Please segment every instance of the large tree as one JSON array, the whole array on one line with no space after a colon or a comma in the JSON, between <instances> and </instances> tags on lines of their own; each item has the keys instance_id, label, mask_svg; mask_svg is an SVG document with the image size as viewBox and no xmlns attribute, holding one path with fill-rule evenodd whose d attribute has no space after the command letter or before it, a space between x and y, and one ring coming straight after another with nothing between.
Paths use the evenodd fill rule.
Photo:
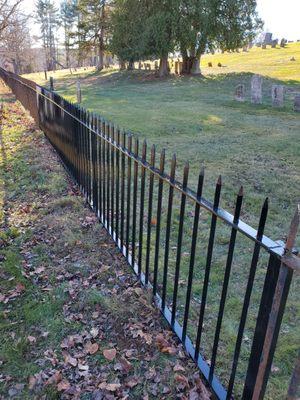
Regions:
<instances>
[{"instance_id":1,"label":"large tree","mask_svg":"<svg viewBox=\"0 0 300 400\"><path fill-rule=\"evenodd\" d=\"M180 11L180 20L177 33L179 46L183 57L183 68L185 73L200 73L200 59L206 50L213 50L219 48L223 50L234 50L242 46L252 40L262 23L257 14L256 9L256 0L181 0Z\"/></svg>"},{"instance_id":2,"label":"large tree","mask_svg":"<svg viewBox=\"0 0 300 400\"><path fill-rule=\"evenodd\" d=\"M31 46L31 40L28 27L27 25L28 19L22 15L16 14L12 20L10 25L5 29L5 34L1 40L1 47L5 49L6 53L6 58L13 65L14 71L17 74L28 72L32 72L34 62L33 57Z\"/></svg>"},{"instance_id":3,"label":"large tree","mask_svg":"<svg viewBox=\"0 0 300 400\"><path fill-rule=\"evenodd\" d=\"M138 1L130 0L116 0L115 7L112 17L112 30L111 49L117 56L126 61L131 62L139 59L156 58L160 58L160 65L159 72L162 77L168 73L168 54L174 50L176 43L175 28L178 22L179 0L142 0Z\"/></svg>"},{"instance_id":4,"label":"large tree","mask_svg":"<svg viewBox=\"0 0 300 400\"><path fill-rule=\"evenodd\" d=\"M145 46L143 42L143 37L142 33L144 28L144 18L142 18L143 10L142 3L135 0L117 0L114 10L111 17L111 29L113 33L109 45L109 50L118 57L120 63L120 67L124 69L125 62L128 62L129 68L133 65L134 62L143 59ZM141 18L137 19L136 17L137 13ZM134 8L135 12L131 12Z\"/></svg>"},{"instance_id":5,"label":"large tree","mask_svg":"<svg viewBox=\"0 0 300 400\"><path fill-rule=\"evenodd\" d=\"M218 48L225 50L231 50L240 47L253 38L257 29L261 24L256 12L256 0L141 0L137 1L129 0L117 0L115 10L113 14L112 49L117 55L123 57L127 62L131 59L160 58L160 77L168 74L167 65L168 54L176 49L181 52L183 59L183 71L187 73L200 73L200 57L206 50Z\"/></svg>"},{"instance_id":6,"label":"large tree","mask_svg":"<svg viewBox=\"0 0 300 400\"><path fill-rule=\"evenodd\" d=\"M41 36L43 47L45 52L46 64L46 69L51 70L55 68L56 64L56 36L59 25L58 10L52 0L38 0L36 4L36 19L40 26Z\"/></svg>"},{"instance_id":7,"label":"large tree","mask_svg":"<svg viewBox=\"0 0 300 400\"><path fill-rule=\"evenodd\" d=\"M94 49L98 57L97 69L102 71L103 67L104 52L106 48L108 39L109 23L110 16L111 0L79 0L77 5L79 19L78 20L78 27L77 32L79 51L83 53Z\"/></svg>"},{"instance_id":8,"label":"large tree","mask_svg":"<svg viewBox=\"0 0 300 400\"><path fill-rule=\"evenodd\" d=\"M63 28L64 32L64 42L66 61L66 67L70 67L70 52L72 45L72 35L74 27L75 22L77 18L77 0L63 0L60 5L60 10L61 24Z\"/></svg>"},{"instance_id":9,"label":"large tree","mask_svg":"<svg viewBox=\"0 0 300 400\"><path fill-rule=\"evenodd\" d=\"M0 39L5 35L5 31L10 25L14 24L16 20L15 18L18 13L19 9L19 5L21 4L23 0L0 0Z\"/></svg>"}]
</instances>

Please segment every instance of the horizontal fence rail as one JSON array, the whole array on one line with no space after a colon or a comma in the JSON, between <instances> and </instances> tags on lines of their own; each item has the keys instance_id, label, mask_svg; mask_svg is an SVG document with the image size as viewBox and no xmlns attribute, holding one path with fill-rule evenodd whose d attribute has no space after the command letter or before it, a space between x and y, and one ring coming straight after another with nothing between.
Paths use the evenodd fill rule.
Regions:
<instances>
[{"instance_id":1,"label":"horizontal fence rail","mask_svg":"<svg viewBox=\"0 0 300 400\"><path fill-rule=\"evenodd\" d=\"M172 157L170 169L167 169L165 151L161 152L157 158L155 146L149 150L145 140L141 146L138 139L122 131L101 117L67 101L56 93L0 68L0 76L36 121L58 153L65 166L83 193L92 208L144 285L152 291L156 304L195 362L218 399L229 399L233 396L244 399L262 399L265 393L293 272L300 270L299 258L292 253L299 222L299 208L295 214L287 241L284 246L265 236L264 231L268 213L268 199L263 203L257 231L240 219L243 200L243 188L238 191L233 215L220 208L222 185L221 177L217 180L213 203L203 198L204 170L200 170L197 191L188 187L189 165L185 164L182 182L176 178L176 155ZM230 310L228 303L233 297L232 281L236 272L239 258L247 254L247 263L242 258L243 282L237 282L239 313L231 353L226 353L226 336L224 330ZM226 251L220 252L219 231L226 232ZM250 345L245 346L245 334L252 333ZM252 306L253 292L258 300L258 307ZM226 369L226 375L218 373L219 369ZM223 358L229 359L226 365L221 363ZM241 364L245 366L243 371L238 371ZM218 278L218 285L212 284ZM223 265L218 271L218 263Z\"/></svg>"}]
</instances>

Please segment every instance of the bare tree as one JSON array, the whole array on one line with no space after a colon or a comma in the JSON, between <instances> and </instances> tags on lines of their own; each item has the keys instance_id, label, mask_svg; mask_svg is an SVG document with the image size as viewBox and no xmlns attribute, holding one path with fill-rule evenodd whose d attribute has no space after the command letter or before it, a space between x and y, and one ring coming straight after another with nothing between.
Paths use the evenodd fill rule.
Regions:
<instances>
[{"instance_id":1,"label":"bare tree","mask_svg":"<svg viewBox=\"0 0 300 400\"><path fill-rule=\"evenodd\" d=\"M18 74L26 72L30 72L33 66L33 54L31 50L31 40L29 30L27 26L28 17L26 18L21 14L15 13L13 19L12 17L11 22L4 31L5 35L0 39L1 47L5 50L6 60L13 65L14 72Z\"/></svg>"},{"instance_id":2,"label":"bare tree","mask_svg":"<svg viewBox=\"0 0 300 400\"><path fill-rule=\"evenodd\" d=\"M16 14L17 14L19 10L19 6L22 2L24 0L0 0L0 39L2 38L5 31L13 22Z\"/></svg>"}]
</instances>

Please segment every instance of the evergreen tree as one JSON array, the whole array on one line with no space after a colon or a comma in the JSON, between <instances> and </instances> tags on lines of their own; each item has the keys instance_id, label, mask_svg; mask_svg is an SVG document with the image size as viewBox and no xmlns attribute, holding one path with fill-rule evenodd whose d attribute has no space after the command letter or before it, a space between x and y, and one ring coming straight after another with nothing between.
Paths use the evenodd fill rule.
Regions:
<instances>
[{"instance_id":1,"label":"evergreen tree","mask_svg":"<svg viewBox=\"0 0 300 400\"><path fill-rule=\"evenodd\" d=\"M91 50L95 50L98 57L97 70L103 70L103 58L107 43L111 1L107 0L79 0L77 8L79 17L78 22L77 32L79 49L81 53L86 52Z\"/></svg>"},{"instance_id":2,"label":"evergreen tree","mask_svg":"<svg viewBox=\"0 0 300 400\"><path fill-rule=\"evenodd\" d=\"M242 46L254 37L257 29L261 26L261 22L256 13L256 0L141 0L137 1L131 0L117 0L115 9L113 13L112 36L112 51L126 61L149 58L160 58L160 76L167 75L167 55L175 50L180 50L183 58L183 70L187 73L200 73L200 57L206 50L218 48L225 50L235 49Z\"/></svg>"},{"instance_id":3,"label":"evergreen tree","mask_svg":"<svg viewBox=\"0 0 300 400\"><path fill-rule=\"evenodd\" d=\"M57 29L59 25L58 15L58 11L54 4L51 0L38 0L36 4L36 21L40 24L41 36L45 53L46 63L46 69L51 70L55 68L56 62L56 48L55 44L56 36Z\"/></svg>"},{"instance_id":4,"label":"evergreen tree","mask_svg":"<svg viewBox=\"0 0 300 400\"><path fill-rule=\"evenodd\" d=\"M66 67L70 67L70 50L72 45L71 41L72 35L72 30L77 17L77 0L63 0L60 6L60 10L61 22L63 27L64 33L64 41L66 60Z\"/></svg>"},{"instance_id":5,"label":"evergreen tree","mask_svg":"<svg viewBox=\"0 0 300 400\"><path fill-rule=\"evenodd\" d=\"M255 36L257 29L261 27L262 22L258 17L256 10L256 0L181 0L180 11L180 20L177 34L179 46L183 57L183 68L185 73L200 73L200 59L206 50L213 50L219 48L223 50L234 50L241 47Z\"/></svg>"}]
</instances>

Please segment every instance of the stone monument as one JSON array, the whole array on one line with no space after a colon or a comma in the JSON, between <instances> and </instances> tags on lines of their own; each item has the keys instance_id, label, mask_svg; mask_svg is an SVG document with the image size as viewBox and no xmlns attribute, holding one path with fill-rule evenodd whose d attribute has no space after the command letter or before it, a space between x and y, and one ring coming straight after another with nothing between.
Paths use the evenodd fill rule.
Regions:
<instances>
[{"instance_id":1,"label":"stone monument","mask_svg":"<svg viewBox=\"0 0 300 400\"><path fill-rule=\"evenodd\" d=\"M261 104L262 102L262 81L263 81L262 77L258 75L254 75L251 80L251 102L254 104Z\"/></svg>"},{"instance_id":2,"label":"stone monument","mask_svg":"<svg viewBox=\"0 0 300 400\"><path fill-rule=\"evenodd\" d=\"M295 97L294 104L294 111L299 112L300 112L300 95L296 95Z\"/></svg>"},{"instance_id":3,"label":"stone monument","mask_svg":"<svg viewBox=\"0 0 300 400\"><path fill-rule=\"evenodd\" d=\"M272 106L275 107L281 107L283 106L284 98L284 87L281 85L272 85Z\"/></svg>"}]
</instances>

